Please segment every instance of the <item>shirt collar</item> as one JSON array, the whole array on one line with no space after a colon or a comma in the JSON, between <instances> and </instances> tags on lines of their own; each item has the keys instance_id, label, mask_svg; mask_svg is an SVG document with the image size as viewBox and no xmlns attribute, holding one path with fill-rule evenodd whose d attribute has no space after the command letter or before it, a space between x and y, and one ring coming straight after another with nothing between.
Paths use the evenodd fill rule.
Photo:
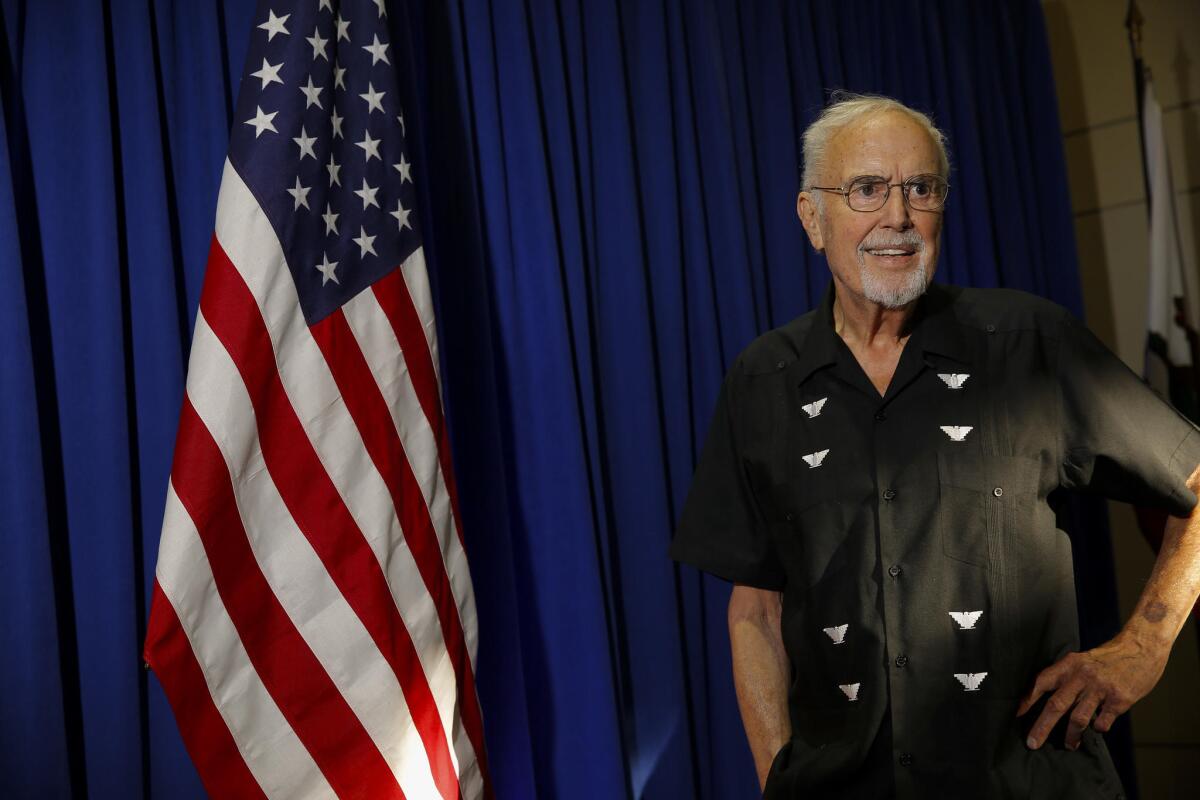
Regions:
<instances>
[{"instance_id":1,"label":"shirt collar","mask_svg":"<svg viewBox=\"0 0 1200 800\"><path fill-rule=\"evenodd\" d=\"M924 353L945 356L964 364L972 362L972 352L954 308L962 288L935 284L931 284L918 303L914 325L914 335L919 332L918 343Z\"/></svg>"},{"instance_id":2,"label":"shirt collar","mask_svg":"<svg viewBox=\"0 0 1200 800\"><path fill-rule=\"evenodd\" d=\"M961 289L932 283L919 300L915 313L912 343L920 347L923 353L945 356L965 364L971 361L971 351L953 308ZM835 296L834 284L831 279L820 303L814 311L813 323L801 349L797 363L797 381L801 383L818 370L837 363L840 343L834 328L832 309Z\"/></svg>"},{"instance_id":3,"label":"shirt collar","mask_svg":"<svg viewBox=\"0 0 1200 800\"><path fill-rule=\"evenodd\" d=\"M831 278L821 301L814 311L813 322L801 348L797 362L797 382L802 383L817 370L836 364L838 360L839 342L834 327L832 309L835 294L833 282Z\"/></svg>"}]
</instances>

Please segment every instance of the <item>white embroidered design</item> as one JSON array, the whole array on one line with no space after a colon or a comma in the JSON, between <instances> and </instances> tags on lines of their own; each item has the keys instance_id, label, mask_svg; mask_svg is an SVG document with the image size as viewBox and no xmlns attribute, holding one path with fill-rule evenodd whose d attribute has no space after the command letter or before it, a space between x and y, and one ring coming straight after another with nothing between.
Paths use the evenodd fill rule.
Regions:
<instances>
[{"instance_id":1,"label":"white embroidered design","mask_svg":"<svg viewBox=\"0 0 1200 800\"><path fill-rule=\"evenodd\" d=\"M839 685L839 687L850 701L856 701L859 693L860 683L854 683L852 684Z\"/></svg>"},{"instance_id":2,"label":"white embroidered design","mask_svg":"<svg viewBox=\"0 0 1200 800\"><path fill-rule=\"evenodd\" d=\"M802 408L807 414L810 419L819 416L828 398L822 398L813 402L803 405Z\"/></svg>"},{"instance_id":3,"label":"white embroidered design","mask_svg":"<svg viewBox=\"0 0 1200 800\"><path fill-rule=\"evenodd\" d=\"M845 639L845 635L848 629L848 624L845 624L837 626L824 628L823 632L828 635L835 645L844 643Z\"/></svg>"},{"instance_id":4,"label":"white embroidered design","mask_svg":"<svg viewBox=\"0 0 1200 800\"><path fill-rule=\"evenodd\" d=\"M988 673L982 672L980 673L957 673L953 675L964 687L965 691L978 691L981 683Z\"/></svg>"},{"instance_id":5,"label":"white embroidered design","mask_svg":"<svg viewBox=\"0 0 1200 800\"><path fill-rule=\"evenodd\" d=\"M947 613L958 623L961 630L969 630L974 629L976 624L983 612L981 609L976 611L951 611Z\"/></svg>"},{"instance_id":6,"label":"white embroidered design","mask_svg":"<svg viewBox=\"0 0 1200 800\"><path fill-rule=\"evenodd\" d=\"M821 466L824 459L829 452L829 449L825 449L814 453L803 456L804 461L808 464L810 469Z\"/></svg>"},{"instance_id":7,"label":"white embroidered design","mask_svg":"<svg viewBox=\"0 0 1200 800\"><path fill-rule=\"evenodd\" d=\"M938 377L946 384L948 388L956 390L962 388L965 382L970 376L969 374L940 374L939 372Z\"/></svg>"},{"instance_id":8,"label":"white embroidered design","mask_svg":"<svg viewBox=\"0 0 1200 800\"><path fill-rule=\"evenodd\" d=\"M971 426L940 426L942 431L948 435L954 441L959 442L963 441L967 435L974 428Z\"/></svg>"}]
</instances>

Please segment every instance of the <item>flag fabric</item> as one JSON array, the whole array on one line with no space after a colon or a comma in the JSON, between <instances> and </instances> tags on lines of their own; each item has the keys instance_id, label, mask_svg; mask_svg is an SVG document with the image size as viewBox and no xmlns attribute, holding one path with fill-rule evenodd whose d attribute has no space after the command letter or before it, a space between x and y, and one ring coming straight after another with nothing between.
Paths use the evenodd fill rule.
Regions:
<instances>
[{"instance_id":1,"label":"flag fabric","mask_svg":"<svg viewBox=\"0 0 1200 800\"><path fill-rule=\"evenodd\" d=\"M1195 421L1198 413L1195 374L1195 328L1200 322L1200 304L1194 280L1189 280L1185 273L1161 109L1155 95L1153 82L1148 72L1143 71L1142 135L1149 208L1149 262L1147 340L1143 374L1150 385Z\"/></svg>"},{"instance_id":2,"label":"flag fabric","mask_svg":"<svg viewBox=\"0 0 1200 800\"><path fill-rule=\"evenodd\" d=\"M462 539L442 405L432 298L416 219L414 179L398 77L404 66L390 40L385 0L260 1L233 125L195 330L162 531L145 657L165 689L187 747L211 796L223 798L474 798L489 795L482 724L475 686L476 612Z\"/></svg>"}]
</instances>

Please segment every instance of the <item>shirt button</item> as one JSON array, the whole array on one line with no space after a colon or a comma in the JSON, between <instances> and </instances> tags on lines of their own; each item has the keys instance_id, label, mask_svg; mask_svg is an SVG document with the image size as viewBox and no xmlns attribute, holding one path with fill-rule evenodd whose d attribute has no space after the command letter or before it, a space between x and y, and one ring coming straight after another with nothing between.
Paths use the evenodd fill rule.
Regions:
<instances>
[{"instance_id":1,"label":"shirt button","mask_svg":"<svg viewBox=\"0 0 1200 800\"><path fill-rule=\"evenodd\" d=\"M893 500L897 493L892 489L888 488L883 491L882 496L885 501L889 501Z\"/></svg>"},{"instance_id":2,"label":"shirt button","mask_svg":"<svg viewBox=\"0 0 1200 800\"><path fill-rule=\"evenodd\" d=\"M902 653L895 658L895 666L899 668L903 668L907 665L908 661L908 657Z\"/></svg>"},{"instance_id":3,"label":"shirt button","mask_svg":"<svg viewBox=\"0 0 1200 800\"><path fill-rule=\"evenodd\" d=\"M1002 487L995 487L993 490L993 495L998 498L1003 497L1003 491Z\"/></svg>"},{"instance_id":4,"label":"shirt button","mask_svg":"<svg viewBox=\"0 0 1200 800\"><path fill-rule=\"evenodd\" d=\"M906 767L910 766L913 762L913 757L911 753L904 752L900 754L899 758L899 762L902 766Z\"/></svg>"},{"instance_id":5,"label":"shirt button","mask_svg":"<svg viewBox=\"0 0 1200 800\"><path fill-rule=\"evenodd\" d=\"M899 576L902 571L901 567L897 565L893 565L889 567L888 572L889 575L894 578Z\"/></svg>"},{"instance_id":6,"label":"shirt button","mask_svg":"<svg viewBox=\"0 0 1200 800\"><path fill-rule=\"evenodd\" d=\"M883 421L887 419L887 414L883 411L879 411L875 413L874 418L877 421Z\"/></svg>"},{"instance_id":7,"label":"shirt button","mask_svg":"<svg viewBox=\"0 0 1200 800\"><path fill-rule=\"evenodd\" d=\"M991 324L987 324L989 325L986 325L986 330L989 334L994 333L995 333L996 329L995 325Z\"/></svg>"},{"instance_id":8,"label":"shirt button","mask_svg":"<svg viewBox=\"0 0 1200 800\"><path fill-rule=\"evenodd\" d=\"M794 519L794 515L792 513L789 513L785 514L785 520L791 523Z\"/></svg>"},{"instance_id":9,"label":"shirt button","mask_svg":"<svg viewBox=\"0 0 1200 800\"><path fill-rule=\"evenodd\" d=\"M779 361L776 366L778 370L782 370L786 367L786 362L784 361Z\"/></svg>"}]
</instances>

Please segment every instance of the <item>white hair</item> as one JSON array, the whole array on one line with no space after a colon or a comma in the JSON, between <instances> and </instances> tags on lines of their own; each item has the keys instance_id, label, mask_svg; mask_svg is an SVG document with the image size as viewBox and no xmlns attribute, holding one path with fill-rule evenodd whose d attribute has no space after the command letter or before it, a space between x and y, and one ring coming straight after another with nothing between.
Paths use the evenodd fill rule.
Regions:
<instances>
[{"instance_id":1,"label":"white hair","mask_svg":"<svg viewBox=\"0 0 1200 800\"><path fill-rule=\"evenodd\" d=\"M945 135L933 123L929 116L889 97L838 91L831 96L833 101L803 133L803 158L802 189L806 190L817 181L823 169L828 143L842 129L867 118L890 112L897 112L906 115L924 129L938 148L939 156L939 175L948 179L950 170ZM820 210L820 193L814 193L814 200Z\"/></svg>"}]
</instances>

